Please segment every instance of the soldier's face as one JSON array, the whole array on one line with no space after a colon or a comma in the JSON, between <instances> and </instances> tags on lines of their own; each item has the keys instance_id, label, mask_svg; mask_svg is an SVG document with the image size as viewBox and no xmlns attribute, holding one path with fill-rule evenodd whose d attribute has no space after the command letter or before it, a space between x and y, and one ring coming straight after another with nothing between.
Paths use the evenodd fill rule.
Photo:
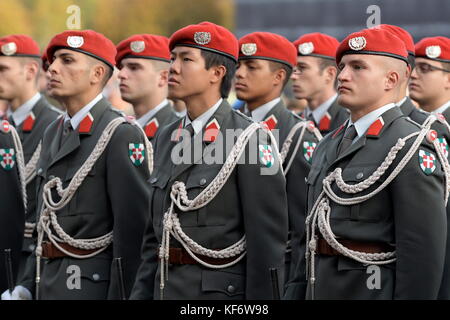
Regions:
<instances>
[{"instance_id":1,"label":"soldier's face","mask_svg":"<svg viewBox=\"0 0 450 320\"><path fill-rule=\"evenodd\" d=\"M89 90L91 82L91 74L92 64L87 55L67 49L59 49L54 54L54 60L50 65L48 71L49 80L47 87L47 91L50 96L57 98L76 96L84 93Z\"/></svg>"},{"instance_id":2,"label":"soldier's face","mask_svg":"<svg viewBox=\"0 0 450 320\"><path fill-rule=\"evenodd\" d=\"M10 101L20 96L20 92L23 90L23 86L26 81L26 74L24 64L18 59L24 59L22 58L4 56L0 56L0 99L2 99Z\"/></svg>"},{"instance_id":3,"label":"soldier's face","mask_svg":"<svg viewBox=\"0 0 450 320\"><path fill-rule=\"evenodd\" d=\"M297 56L297 64L291 76L293 93L296 99L313 99L324 91L327 87L327 74L320 67L320 58L311 56Z\"/></svg>"},{"instance_id":4,"label":"soldier's face","mask_svg":"<svg viewBox=\"0 0 450 320\"><path fill-rule=\"evenodd\" d=\"M440 70L431 69L434 67L442 69L443 65L439 62L424 58L416 58L416 67L412 70L409 86L409 93L411 98L422 105L434 104L433 101L441 101L443 96L447 96L447 99L450 99L450 74Z\"/></svg>"},{"instance_id":5,"label":"soldier's face","mask_svg":"<svg viewBox=\"0 0 450 320\"><path fill-rule=\"evenodd\" d=\"M201 54L201 50L197 48L178 46L171 51L171 62L169 72L169 78L168 82L169 90L169 98L184 100L195 95L200 95L208 91L214 79L214 67L206 71L205 61Z\"/></svg>"},{"instance_id":6,"label":"soldier's face","mask_svg":"<svg viewBox=\"0 0 450 320\"><path fill-rule=\"evenodd\" d=\"M273 94L273 90L275 89L275 84L281 80L277 78L277 73L271 70L271 66L269 61L260 59L244 59L238 61L238 67L236 73L236 77L235 88L238 99L257 105L261 105L267 102L267 97Z\"/></svg>"},{"instance_id":7,"label":"soldier's face","mask_svg":"<svg viewBox=\"0 0 450 320\"><path fill-rule=\"evenodd\" d=\"M382 64L385 58L380 56L370 55L351 54L349 55L344 55L338 67L340 71L338 78L338 102L352 111L360 109L364 109L373 106L377 106L379 101L385 96L386 82L386 67Z\"/></svg>"}]
</instances>

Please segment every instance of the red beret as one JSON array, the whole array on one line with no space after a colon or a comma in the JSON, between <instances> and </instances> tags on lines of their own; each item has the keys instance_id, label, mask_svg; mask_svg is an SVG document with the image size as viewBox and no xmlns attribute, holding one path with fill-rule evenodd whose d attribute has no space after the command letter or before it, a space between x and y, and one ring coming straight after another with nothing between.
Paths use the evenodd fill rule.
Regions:
<instances>
[{"instance_id":1,"label":"red beret","mask_svg":"<svg viewBox=\"0 0 450 320\"><path fill-rule=\"evenodd\" d=\"M114 68L115 63L116 49L115 45L107 38L104 35L92 30L69 30L61 33L52 38L46 50L47 56L51 64L53 61L55 51L62 48L71 50L86 54L103 62L112 68Z\"/></svg>"},{"instance_id":2,"label":"red beret","mask_svg":"<svg viewBox=\"0 0 450 320\"><path fill-rule=\"evenodd\" d=\"M146 34L141 34L137 35L134 35L124 40L118 44L117 49L116 62L118 66L124 58L132 57L135 58L141 58L158 60L170 62L170 53L168 45L169 39L163 36Z\"/></svg>"},{"instance_id":3,"label":"red beret","mask_svg":"<svg viewBox=\"0 0 450 320\"><path fill-rule=\"evenodd\" d=\"M223 27L210 22L202 22L202 23L187 26L177 31L170 37L169 44L169 49L171 50L176 46L184 46L193 47L213 52L224 55L237 62L239 49L238 48L238 41L234 35L227 29Z\"/></svg>"},{"instance_id":4,"label":"red beret","mask_svg":"<svg viewBox=\"0 0 450 320\"><path fill-rule=\"evenodd\" d=\"M350 54L360 54L379 55L386 56L402 60L408 63L407 59L408 55L404 42L389 31L379 28L373 28L371 29L365 29L348 35L340 44L336 53L336 61L339 65L343 55Z\"/></svg>"},{"instance_id":5,"label":"red beret","mask_svg":"<svg viewBox=\"0 0 450 320\"><path fill-rule=\"evenodd\" d=\"M298 51L298 55L310 56L314 56L331 59L335 59L336 50L339 45L339 41L335 38L331 36L325 34L319 33L310 33L304 35L300 37L295 41L293 43L295 47Z\"/></svg>"},{"instance_id":6,"label":"red beret","mask_svg":"<svg viewBox=\"0 0 450 320\"><path fill-rule=\"evenodd\" d=\"M425 38L418 42L415 47L416 57L421 57L442 62L450 62L450 39L445 37L439 36L441 37L431 37Z\"/></svg>"},{"instance_id":7,"label":"red beret","mask_svg":"<svg viewBox=\"0 0 450 320\"><path fill-rule=\"evenodd\" d=\"M288 65L292 68L296 65L297 52L295 48L291 42L282 36L273 33L265 32L255 32L242 37L239 41L239 59L261 59L270 60Z\"/></svg>"},{"instance_id":8,"label":"red beret","mask_svg":"<svg viewBox=\"0 0 450 320\"><path fill-rule=\"evenodd\" d=\"M38 44L30 37L26 35L8 35L10 36L0 37L0 55L9 56L37 57L38 59L40 56L40 50Z\"/></svg>"},{"instance_id":9,"label":"red beret","mask_svg":"<svg viewBox=\"0 0 450 320\"><path fill-rule=\"evenodd\" d=\"M415 53L415 49L414 42L413 38L409 32L399 26L386 24L381 24L377 27L384 29L392 33L402 40L404 43L409 54L414 55Z\"/></svg>"}]
</instances>

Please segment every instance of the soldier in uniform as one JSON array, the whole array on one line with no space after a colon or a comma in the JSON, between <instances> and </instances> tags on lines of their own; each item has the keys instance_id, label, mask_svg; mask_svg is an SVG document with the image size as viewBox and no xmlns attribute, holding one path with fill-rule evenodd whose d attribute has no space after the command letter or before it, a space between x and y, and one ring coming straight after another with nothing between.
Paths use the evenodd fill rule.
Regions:
<instances>
[{"instance_id":1,"label":"soldier in uniform","mask_svg":"<svg viewBox=\"0 0 450 320\"><path fill-rule=\"evenodd\" d=\"M44 135L37 173L38 196L37 201L38 214L36 257L31 257L27 262L25 274L13 292L13 298L24 296L30 299L35 292L34 299L116 299L128 296L140 261L140 250L146 217L148 213L148 189L145 182L149 179L148 153L144 145L150 145L141 128L126 119L118 112L114 110L101 93L104 86L112 74L115 63L116 48L112 42L101 34L91 30L78 31L66 31L55 36L47 47L47 54L50 64L48 71L50 75L49 94L57 99L68 111L50 125ZM120 282L119 264L115 264L113 258L121 258L123 282Z\"/></svg>"},{"instance_id":2,"label":"soldier in uniform","mask_svg":"<svg viewBox=\"0 0 450 320\"><path fill-rule=\"evenodd\" d=\"M1 51L0 56L0 98L8 101L9 107L4 117L10 124L14 125L21 139L26 164L27 200L27 206L26 221L19 276L23 273L23 267L28 257L34 249L32 235L35 230L36 212L36 166L41 150L41 142L46 128L62 113L49 104L45 98L38 91L38 80L40 76L42 63L37 43L30 36L20 35L11 35L0 38Z\"/></svg>"},{"instance_id":3,"label":"soldier in uniform","mask_svg":"<svg viewBox=\"0 0 450 320\"><path fill-rule=\"evenodd\" d=\"M294 44L298 51L297 64L292 75L294 95L296 99L307 99L307 108L299 115L304 118L314 122L324 136L331 131L339 127L349 116L348 111L337 102L336 83L337 69L335 63L335 53L339 43L335 38L321 33L306 34L297 39Z\"/></svg>"},{"instance_id":4,"label":"soldier in uniform","mask_svg":"<svg viewBox=\"0 0 450 320\"><path fill-rule=\"evenodd\" d=\"M2 293L9 288L10 284L7 278L11 276L7 271L6 267L4 250L10 250L12 271L12 280L15 281L18 273L25 221L26 192L25 189L24 172L20 173L20 169L25 169L19 165L21 148L20 139L16 133L16 140L13 139L14 129L5 119L0 122L0 182L2 186L2 190L0 194L1 203L0 210L0 289ZM10 294L9 290L2 294L2 299ZM23 153L21 156L23 162Z\"/></svg>"},{"instance_id":5,"label":"soldier in uniform","mask_svg":"<svg viewBox=\"0 0 450 320\"><path fill-rule=\"evenodd\" d=\"M150 204L151 214L147 224L142 251L142 261L130 299L271 299L278 294L273 288L270 273L271 267L278 270L280 285L283 280L284 257L288 230L288 220L285 182L274 141L267 136L266 129L232 108L225 100L229 93L234 75L238 56L238 42L232 33L223 27L209 22L203 22L196 25L190 25L175 32L170 39L171 61L169 80L169 98L180 99L186 103L187 111L186 117L162 129L155 142L155 170L150 180L151 186ZM180 136L193 144L194 152L189 154L190 143L180 151L191 161L176 164ZM211 161L214 155L222 154L217 161ZM239 154L247 156L242 162Z\"/></svg>"},{"instance_id":6,"label":"soldier in uniform","mask_svg":"<svg viewBox=\"0 0 450 320\"><path fill-rule=\"evenodd\" d=\"M336 54L336 61L340 71L338 78L339 102L350 108L351 118L338 129L323 139L316 148L308 180L308 201L307 234L302 247L307 248L306 263L298 266L295 280L299 285L307 279L306 299L437 299L443 272L447 232L445 207L448 196L445 180L448 175L448 165L436 138L436 132L427 124L423 128L403 115L395 104L398 96L400 74L406 72L408 55L403 42L393 34L383 29L367 29L349 35L341 42ZM286 292L286 298L305 298L301 290Z\"/></svg>"},{"instance_id":7,"label":"soldier in uniform","mask_svg":"<svg viewBox=\"0 0 450 320\"><path fill-rule=\"evenodd\" d=\"M116 63L120 70L118 77L120 81L120 88L122 99L132 104L134 109L138 124L143 128L149 140L152 141L160 128L178 119L167 99L169 66L170 60L170 53L168 47L168 41L167 37L145 34L135 35L121 42L117 47Z\"/></svg>"},{"instance_id":8,"label":"soldier in uniform","mask_svg":"<svg viewBox=\"0 0 450 320\"><path fill-rule=\"evenodd\" d=\"M448 108L450 105L450 39L443 37L435 37L431 38L426 38L416 44L415 48L416 52L416 67L411 74L410 87L410 97L419 103L420 108L437 115L445 118L446 122L450 121L450 112ZM447 246L446 265L438 298L441 299L450 299L450 206L447 206L447 214L448 218L447 225ZM449 155L449 147L448 142L450 138L448 123L443 130L436 129L441 146L443 147L448 157Z\"/></svg>"},{"instance_id":9,"label":"soldier in uniform","mask_svg":"<svg viewBox=\"0 0 450 320\"><path fill-rule=\"evenodd\" d=\"M313 123L302 120L287 109L280 97L284 87L289 80L293 68L296 64L297 54L296 48L285 38L276 34L264 32L254 32L239 39L239 58L235 84L237 98L246 102L246 110L253 120L259 122L264 121L268 128L277 134L279 150L284 148L288 135L290 140L285 149L286 156L283 163L284 171L286 178L286 188L288 200L290 239L286 257L286 270L285 279L289 279L289 271L298 261L298 250L292 252L290 247L298 247L304 230L306 195L306 186L304 182L309 172L313 151L321 136Z\"/></svg>"}]
</instances>

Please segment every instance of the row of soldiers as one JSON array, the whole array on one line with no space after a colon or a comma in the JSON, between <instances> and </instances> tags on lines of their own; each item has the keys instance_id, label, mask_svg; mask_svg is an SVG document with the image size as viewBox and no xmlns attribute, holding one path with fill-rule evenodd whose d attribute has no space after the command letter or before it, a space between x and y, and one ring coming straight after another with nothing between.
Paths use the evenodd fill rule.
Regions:
<instances>
[{"instance_id":1,"label":"row of soldiers","mask_svg":"<svg viewBox=\"0 0 450 320\"><path fill-rule=\"evenodd\" d=\"M0 266L0 287L3 299L276 299L449 299L450 291L447 203L450 185L448 109L450 102L450 39L442 37L426 38L415 45L410 35L398 26L384 25L350 34L342 42L321 33L305 34L293 43L279 35L265 32L250 33L238 40L227 28L205 21L180 29L169 38L153 35L135 35L115 45L102 34L89 30L64 32L53 37L41 58L37 44L30 38L19 34L0 38L0 98L10 102L0 129L0 180L5 181L0 212L0 248L9 250ZM137 119L127 117L114 109L101 93L116 65L119 69L121 98L133 104ZM309 107L299 116L287 111L280 95L291 78L296 99L306 99ZM42 65L48 78L47 93L65 108L62 115L37 92L36 80ZM240 111L233 111L226 99L234 82L237 97L247 103ZM184 101L188 114L178 119L166 98ZM416 108L406 93L409 86L409 95L421 108Z\"/></svg>"}]
</instances>

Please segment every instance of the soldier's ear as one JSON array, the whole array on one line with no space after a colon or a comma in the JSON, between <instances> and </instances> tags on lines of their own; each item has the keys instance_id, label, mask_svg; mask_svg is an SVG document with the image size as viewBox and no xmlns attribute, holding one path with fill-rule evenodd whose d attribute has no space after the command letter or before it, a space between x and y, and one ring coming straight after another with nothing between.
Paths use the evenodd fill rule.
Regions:
<instances>
[{"instance_id":1,"label":"soldier's ear","mask_svg":"<svg viewBox=\"0 0 450 320\"><path fill-rule=\"evenodd\" d=\"M400 77L399 72L397 71L392 70L388 72L386 76L385 86L385 90L389 90L387 91L394 89L399 85Z\"/></svg>"},{"instance_id":2,"label":"soldier's ear","mask_svg":"<svg viewBox=\"0 0 450 320\"><path fill-rule=\"evenodd\" d=\"M221 81L225 76L227 72L227 70L225 66L223 65L218 65L210 68L210 70L212 70L211 78L210 79L211 83L217 83Z\"/></svg>"},{"instance_id":3,"label":"soldier's ear","mask_svg":"<svg viewBox=\"0 0 450 320\"><path fill-rule=\"evenodd\" d=\"M167 86L168 82L169 72L169 70L161 70L159 73L159 79L158 84L160 87L164 87Z\"/></svg>"},{"instance_id":4,"label":"soldier's ear","mask_svg":"<svg viewBox=\"0 0 450 320\"><path fill-rule=\"evenodd\" d=\"M107 72L107 66L102 64L95 64L92 69L91 76L91 83L94 84L102 83L103 82Z\"/></svg>"}]
</instances>

